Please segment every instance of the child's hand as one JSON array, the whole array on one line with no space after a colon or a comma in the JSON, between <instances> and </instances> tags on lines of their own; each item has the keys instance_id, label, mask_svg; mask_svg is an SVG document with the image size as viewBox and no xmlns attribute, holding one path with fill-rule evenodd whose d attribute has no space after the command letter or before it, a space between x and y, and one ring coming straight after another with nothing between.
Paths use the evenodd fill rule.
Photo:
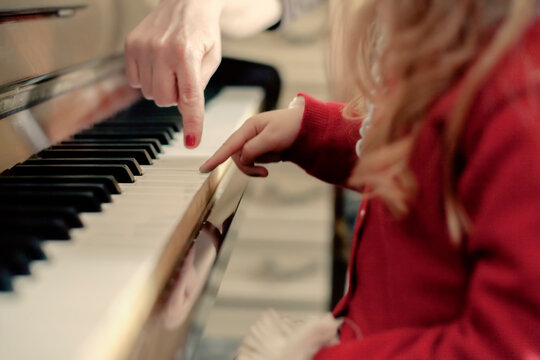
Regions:
<instances>
[{"instance_id":1,"label":"child's hand","mask_svg":"<svg viewBox=\"0 0 540 360\"><path fill-rule=\"evenodd\" d=\"M291 147L299 133L302 121L303 109L293 108L262 113L254 116L249 119L234 133L227 140L200 168L200 172L208 172L212 170L231 156L239 169L248 175L264 177L269 173L265 167L255 165L255 163L279 162L284 151Z\"/></svg>"}]
</instances>

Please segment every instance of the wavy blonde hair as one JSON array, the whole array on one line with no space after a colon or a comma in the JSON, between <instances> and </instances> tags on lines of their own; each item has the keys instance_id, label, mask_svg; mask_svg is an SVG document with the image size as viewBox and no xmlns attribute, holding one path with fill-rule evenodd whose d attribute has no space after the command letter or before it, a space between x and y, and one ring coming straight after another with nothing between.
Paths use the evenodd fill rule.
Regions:
<instances>
[{"instance_id":1,"label":"wavy blonde hair","mask_svg":"<svg viewBox=\"0 0 540 360\"><path fill-rule=\"evenodd\" d=\"M343 114L349 118L366 117L366 103L374 108L369 130L362 143L362 155L350 179L350 186L369 188L368 196L379 196L397 217L406 214L416 191L416 181L407 166L411 150L427 111L438 97L463 75L463 84L444 131L444 177L443 192L448 230L453 242L459 243L464 234L471 230L466 212L457 197L455 160L459 139L466 125L467 115L475 96L486 78L506 50L520 37L534 13L535 0L335 0L331 5L332 26L331 79L335 97L348 103ZM487 38L490 44L485 47Z\"/></svg>"}]
</instances>

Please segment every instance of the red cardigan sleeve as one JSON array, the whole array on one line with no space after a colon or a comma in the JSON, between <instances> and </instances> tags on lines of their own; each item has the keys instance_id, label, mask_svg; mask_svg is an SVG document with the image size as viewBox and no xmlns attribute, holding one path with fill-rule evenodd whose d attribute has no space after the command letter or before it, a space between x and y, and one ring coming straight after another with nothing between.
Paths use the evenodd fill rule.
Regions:
<instances>
[{"instance_id":1,"label":"red cardigan sleeve","mask_svg":"<svg viewBox=\"0 0 540 360\"><path fill-rule=\"evenodd\" d=\"M464 243L464 264L470 271L470 279L463 314L452 322L421 328L399 328L323 349L315 356L313 360L392 359L540 359L540 91L533 94L522 94L498 109L490 118L478 120L484 124L472 140L466 139L464 146L471 152L467 155L467 164L460 178L458 191L471 218L473 229Z\"/></svg>"},{"instance_id":2,"label":"red cardigan sleeve","mask_svg":"<svg viewBox=\"0 0 540 360\"><path fill-rule=\"evenodd\" d=\"M342 185L348 177L357 159L354 146L359 138L359 129L361 121L344 119L342 115L343 104L330 102L326 103L317 100L305 94L298 94L305 98L305 107L300 132L293 145L284 156L284 160L291 161L297 164L310 174L329 183Z\"/></svg>"}]
</instances>

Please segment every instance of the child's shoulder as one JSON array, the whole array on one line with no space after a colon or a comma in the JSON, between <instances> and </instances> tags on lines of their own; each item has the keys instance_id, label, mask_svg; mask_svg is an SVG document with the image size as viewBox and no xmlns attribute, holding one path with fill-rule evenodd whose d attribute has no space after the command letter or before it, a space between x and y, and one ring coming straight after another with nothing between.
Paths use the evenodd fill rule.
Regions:
<instances>
[{"instance_id":1,"label":"child's shoulder","mask_svg":"<svg viewBox=\"0 0 540 360\"><path fill-rule=\"evenodd\" d=\"M480 89L470 109L464 143L466 148L475 149L478 143L488 131L499 133L523 141L531 137L537 139L540 132L540 18L537 18L527 29L521 37L499 61L487 78L484 84Z\"/></svg>"},{"instance_id":2,"label":"child's shoulder","mask_svg":"<svg viewBox=\"0 0 540 360\"><path fill-rule=\"evenodd\" d=\"M540 16L533 21L516 44L502 57L481 86L471 105L467 121L464 143L466 148L472 149L485 132L488 127L499 127L504 128L518 137L530 136L532 128L540 134ZM448 121L451 112L462 91L463 81L459 81L442 96L434 105L428 115L428 123L433 122ZM513 118L508 120L506 114L512 114Z\"/></svg>"},{"instance_id":3,"label":"child's shoulder","mask_svg":"<svg viewBox=\"0 0 540 360\"><path fill-rule=\"evenodd\" d=\"M511 99L523 93L540 92L540 18L536 18L516 44L510 48L506 55L502 58L490 75L485 86L483 88L483 98L488 101L488 106L496 106L497 102Z\"/></svg>"},{"instance_id":4,"label":"child's shoulder","mask_svg":"<svg viewBox=\"0 0 540 360\"><path fill-rule=\"evenodd\" d=\"M535 91L540 91L540 16L532 22L520 39L499 61L479 90L473 105L473 111L485 115L520 93ZM431 112L432 116L445 118L462 91L464 77L457 82L434 104Z\"/></svg>"},{"instance_id":5,"label":"child's shoulder","mask_svg":"<svg viewBox=\"0 0 540 360\"><path fill-rule=\"evenodd\" d=\"M531 95L540 92L540 17L537 17L527 29L516 44L511 47L490 73L479 90L471 108L471 115L475 114L483 118L489 117L496 111L516 98L525 94ZM432 114L439 115L448 113L461 93L464 83L462 78L439 99L434 106Z\"/></svg>"}]
</instances>

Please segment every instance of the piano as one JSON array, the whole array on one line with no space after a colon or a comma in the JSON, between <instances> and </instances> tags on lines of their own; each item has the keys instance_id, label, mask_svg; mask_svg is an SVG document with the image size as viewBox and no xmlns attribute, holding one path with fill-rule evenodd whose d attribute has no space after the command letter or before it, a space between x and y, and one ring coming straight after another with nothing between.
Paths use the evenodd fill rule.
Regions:
<instances>
[{"instance_id":1,"label":"piano","mask_svg":"<svg viewBox=\"0 0 540 360\"><path fill-rule=\"evenodd\" d=\"M59 360L168 359L193 359L198 340L234 243L235 214L248 180L228 161L209 174L199 174L198 167L247 117L259 110L264 97L261 89L240 87L208 88L204 132L200 147L190 151L183 147L181 118L176 108L159 108L128 86L124 75L122 51L124 37L150 9L155 0L2 0L0 9L0 360L49 359Z\"/></svg>"}]
</instances>

